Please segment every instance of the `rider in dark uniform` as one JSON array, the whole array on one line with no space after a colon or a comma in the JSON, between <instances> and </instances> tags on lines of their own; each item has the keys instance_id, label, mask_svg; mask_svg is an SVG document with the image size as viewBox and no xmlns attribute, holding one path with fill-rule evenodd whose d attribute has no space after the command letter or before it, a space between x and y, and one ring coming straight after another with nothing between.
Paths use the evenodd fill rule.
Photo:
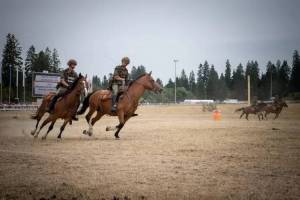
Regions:
<instances>
[{"instance_id":1,"label":"rider in dark uniform","mask_svg":"<svg viewBox=\"0 0 300 200\"><path fill-rule=\"evenodd\" d=\"M49 111L50 113L53 112L55 105L56 101L61 97L62 97L65 92L67 91L78 76L74 69L77 64L77 61L73 59L70 59L67 64L68 66L68 68L64 70L63 71L61 75L61 79L57 86L58 88L56 95L54 96L49 104ZM75 115L77 114L75 113L73 117L73 120L78 120Z\"/></svg>"},{"instance_id":2,"label":"rider in dark uniform","mask_svg":"<svg viewBox=\"0 0 300 200\"><path fill-rule=\"evenodd\" d=\"M115 67L114 73L112 77L112 106L111 110L112 112L116 112L117 104L116 106L118 95L122 92L124 92L124 88L128 85L129 75L127 68L126 68L130 61L128 57L124 57L121 61L122 64L118 66Z\"/></svg>"}]
</instances>

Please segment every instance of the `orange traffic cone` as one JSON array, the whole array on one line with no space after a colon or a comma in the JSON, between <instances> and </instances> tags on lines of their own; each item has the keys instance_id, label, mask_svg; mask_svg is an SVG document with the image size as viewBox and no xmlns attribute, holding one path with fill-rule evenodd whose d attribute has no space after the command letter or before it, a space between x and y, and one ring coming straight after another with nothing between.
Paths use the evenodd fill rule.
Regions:
<instances>
[{"instance_id":1,"label":"orange traffic cone","mask_svg":"<svg viewBox=\"0 0 300 200\"><path fill-rule=\"evenodd\" d=\"M220 121L221 119L221 112L217 110L213 111L213 119L216 121Z\"/></svg>"}]
</instances>

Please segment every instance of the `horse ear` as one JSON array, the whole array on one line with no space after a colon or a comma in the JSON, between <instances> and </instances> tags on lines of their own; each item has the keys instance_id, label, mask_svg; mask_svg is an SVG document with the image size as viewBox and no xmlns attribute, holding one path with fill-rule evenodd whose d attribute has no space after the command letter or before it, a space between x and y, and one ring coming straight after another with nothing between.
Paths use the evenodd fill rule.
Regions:
<instances>
[{"instance_id":1,"label":"horse ear","mask_svg":"<svg viewBox=\"0 0 300 200\"><path fill-rule=\"evenodd\" d=\"M87 73L85 76L85 79L87 79Z\"/></svg>"},{"instance_id":2,"label":"horse ear","mask_svg":"<svg viewBox=\"0 0 300 200\"><path fill-rule=\"evenodd\" d=\"M152 72L151 70L149 74L151 77Z\"/></svg>"},{"instance_id":3,"label":"horse ear","mask_svg":"<svg viewBox=\"0 0 300 200\"><path fill-rule=\"evenodd\" d=\"M83 77L81 73L79 73L79 76L80 78Z\"/></svg>"}]
</instances>

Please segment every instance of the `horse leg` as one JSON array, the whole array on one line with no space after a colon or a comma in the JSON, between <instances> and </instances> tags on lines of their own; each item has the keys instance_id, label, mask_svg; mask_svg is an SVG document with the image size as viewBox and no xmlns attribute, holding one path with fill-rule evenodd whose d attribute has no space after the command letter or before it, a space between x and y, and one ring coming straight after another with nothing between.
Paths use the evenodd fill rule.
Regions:
<instances>
[{"instance_id":1,"label":"horse leg","mask_svg":"<svg viewBox=\"0 0 300 200\"><path fill-rule=\"evenodd\" d=\"M98 111L96 116L90 120L88 133L86 133L90 136L94 135L93 134L93 128L94 124L104 115L99 111Z\"/></svg>"},{"instance_id":2,"label":"horse leg","mask_svg":"<svg viewBox=\"0 0 300 200\"><path fill-rule=\"evenodd\" d=\"M124 113L122 113L118 116L119 118L119 122L120 122L118 126L116 127L118 128L114 135L115 135L115 138L118 139L119 139L119 132L121 131L125 124L128 120L130 117L126 117L125 118Z\"/></svg>"},{"instance_id":3,"label":"horse leg","mask_svg":"<svg viewBox=\"0 0 300 200\"><path fill-rule=\"evenodd\" d=\"M274 120L278 118L279 114L280 113L276 113L275 118L274 116Z\"/></svg>"},{"instance_id":4,"label":"horse leg","mask_svg":"<svg viewBox=\"0 0 300 200\"><path fill-rule=\"evenodd\" d=\"M38 132L35 133L34 138L37 138L42 128L51 121L53 120L53 116L51 115L46 119L44 120L38 131Z\"/></svg>"},{"instance_id":5,"label":"horse leg","mask_svg":"<svg viewBox=\"0 0 300 200\"><path fill-rule=\"evenodd\" d=\"M48 134L53 128L54 125L56 121L56 120L57 119L53 120L48 129L48 130L42 138L44 140L45 140Z\"/></svg>"},{"instance_id":6,"label":"horse leg","mask_svg":"<svg viewBox=\"0 0 300 200\"><path fill-rule=\"evenodd\" d=\"M245 113L244 110L240 116L240 120L242 117Z\"/></svg>"},{"instance_id":7,"label":"horse leg","mask_svg":"<svg viewBox=\"0 0 300 200\"><path fill-rule=\"evenodd\" d=\"M92 126L90 120L91 122L91 118L94 113L96 109L92 107L90 107L88 114L85 116L86 120L89 125L89 129L87 132L87 130L83 130L83 134L89 134L90 135L89 131L90 131L91 127Z\"/></svg>"},{"instance_id":8,"label":"horse leg","mask_svg":"<svg viewBox=\"0 0 300 200\"><path fill-rule=\"evenodd\" d=\"M249 113L246 113L246 119L249 120L248 117Z\"/></svg>"},{"instance_id":9,"label":"horse leg","mask_svg":"<svg viewBox=\"0 0 300 200\"><path fill-rule=\"evenodd\" d=\"M267 117L268 113L266 112L265 112L265 116L264 116L266 120L268 119Z\"/></svg>"},{"instance_id":10,"label":"horse leg","mask_svg":"<svg viewBox=\"0 0 300 200\"><path fill-rule=\"evenodd\" d=\"M60 132L57 138L60 139L61 139L62 132L64 131L65 127L70 120L71 119L65 119L64 123L63 124L60 129Z\"/></svg>"}]
</instances>

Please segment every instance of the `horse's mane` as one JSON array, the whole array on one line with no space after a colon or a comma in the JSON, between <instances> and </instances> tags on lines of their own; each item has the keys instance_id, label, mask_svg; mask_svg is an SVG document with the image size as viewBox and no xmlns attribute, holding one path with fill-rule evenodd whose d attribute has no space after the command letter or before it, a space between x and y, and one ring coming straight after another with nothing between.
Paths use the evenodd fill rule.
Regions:
<instances>
[{"instance_id":1,"label":"horse's mane","mask_svg":"<svg viewBox=\"0 0 300 200\"><path fill-rule=\"evenodd\" d=\"M148 74L146 73L139 75L136 79L130 82L128 87L129 87L136 81L146 75Z\"/></svg>"},{"instance_id":2,"label":"horse's mane","mask_svg":"<svg viewBox=\"0 0 300 200\"><path fill-rule=\"evenodd\" d=\"M78 76L72 84L70 88L66 90L67 91L63 93L62 97L64 97L72 92L75 88L79 81L82 77L80 75L79 78Z\"/></svg>"}]
</instances>

